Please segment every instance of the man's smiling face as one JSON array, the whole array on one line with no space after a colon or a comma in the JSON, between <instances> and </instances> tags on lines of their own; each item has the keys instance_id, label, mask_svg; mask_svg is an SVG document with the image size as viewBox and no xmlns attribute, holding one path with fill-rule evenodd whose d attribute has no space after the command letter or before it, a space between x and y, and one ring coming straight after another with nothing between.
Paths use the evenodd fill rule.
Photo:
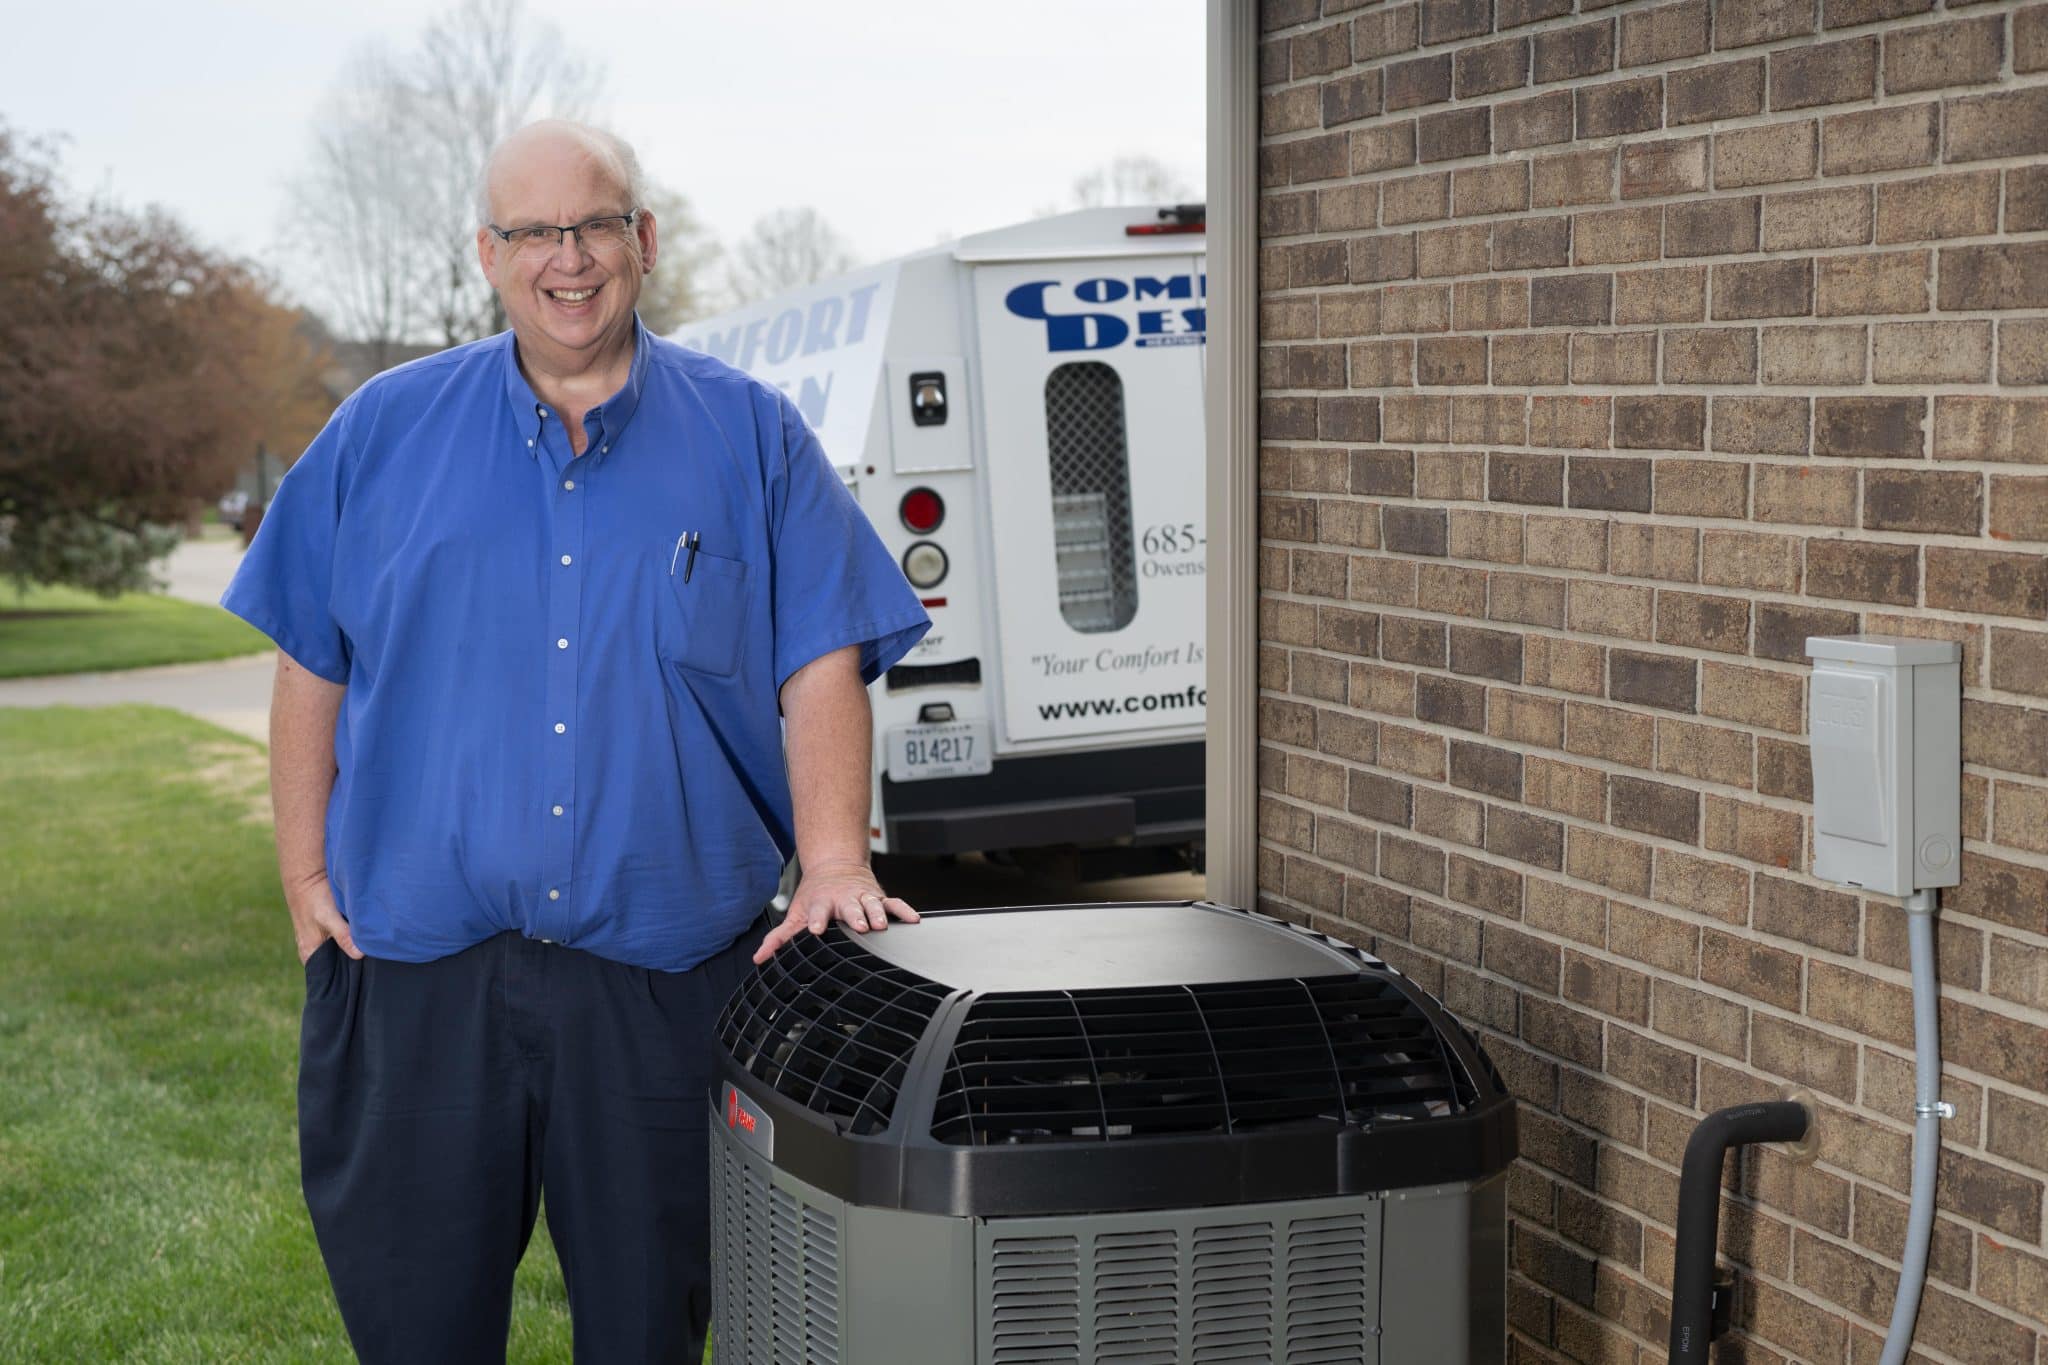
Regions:
<instances>
[{"instance_id":1,"label":"man's smiling face","mask_svg":"<svg viewBox=\"0 0 2048 1365\"><path fill-rule=\"evenodd\" d=\"M589 355L629 331L644 272L653 266L656 244L654 218L642 211L624 240L605 244L583 242L581 234L569 234L551 248L520 251L484 227L477 235L479 254L486 277L499 294L511 325L525 348ZM492 224L507 230L536 225L577 224L604 215L623 215L643 207L629 202L622 168L601 144L575 130L542 126L509 139L491 165L488 185Z\"/></svg>"}]
</instances>

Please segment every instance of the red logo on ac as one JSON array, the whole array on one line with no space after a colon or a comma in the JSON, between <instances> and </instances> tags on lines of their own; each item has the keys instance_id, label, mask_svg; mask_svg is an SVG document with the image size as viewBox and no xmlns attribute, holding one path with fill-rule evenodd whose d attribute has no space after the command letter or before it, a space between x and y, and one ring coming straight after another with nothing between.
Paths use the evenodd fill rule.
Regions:
<instances>
[{"instance_id":1,"label":"red logo on ac","mask_svg":"<svg viewBox=\"0 0 2048 1365\"><path fill-rule=\"evenodd\" d=\"M740 1128L751 1133L756 1130L757 1122L756 1117L742 1108L737 1090L728 1089L729 1101L727 1119L729 1128Z\"/></svg>"}]
</instances>

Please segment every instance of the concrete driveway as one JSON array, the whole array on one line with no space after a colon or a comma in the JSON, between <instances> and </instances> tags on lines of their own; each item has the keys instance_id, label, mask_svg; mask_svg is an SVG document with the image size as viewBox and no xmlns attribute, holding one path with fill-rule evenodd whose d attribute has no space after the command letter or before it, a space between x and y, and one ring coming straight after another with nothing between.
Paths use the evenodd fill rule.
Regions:
<instances>
[{"instance_id":1,"label":"concrete driveway","mask_svg":"<svg viewBox=\"0 0 2048 1365\"><path fill-rule=\"evenodd\" d=\"M244 553L240 540L232 535L183 541L157 570L166 583L166 594L174 598L210 605L217 605Z\"/></svg>"}]
</instances>

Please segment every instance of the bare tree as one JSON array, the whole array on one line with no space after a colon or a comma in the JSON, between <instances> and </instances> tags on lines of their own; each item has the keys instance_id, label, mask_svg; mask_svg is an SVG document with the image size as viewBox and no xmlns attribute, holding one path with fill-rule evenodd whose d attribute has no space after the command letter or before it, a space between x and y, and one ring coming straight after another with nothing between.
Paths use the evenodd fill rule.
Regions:
<instances>
[{"instance_id":1,"label":"bare tree","mask_svg":"<svg viewBox=\"0 0 2048 1365\"><path fill-rule=\"evenodd\" d=\"M377 369L389 366L392 348L420 330L423 245L417 238L416 208L402 189L423 179L412 128L410 89L394 56L373 44L352 57L316 120L307 168L291 186L287 220L293 233L312 245L321 299L342 333L370 343Z\"/></svg>"},{"instance_id":2,"label":"bare tree","mask_svg":"<svg viewBox=\"0 0 2048 1365\"><path fill-rule=\"evenodd\" d=\"M503 328L502 306L477 269L472 244L476 226L475 180L491 148L503 137L536 117L585 118L604 80L603 66L569 49L552 23L527 23L524 0L465 0L426 27L413 67L414 88L427 136L424 149L436 164L423 203L437 244L446 243L431 293L441 338L448 345Z\"/></svg>"},{"instance_id":3,"label":"bare tree","mask_svg":"<svg viewBox=\"0 0 2048 1365\"><path fill-rule=\"evenodd\" d=\"M399 342L431 338L449 346L503 327L497 300L476 268L472 249L476 176L489 149L507 133L539 116L584 117L602 80L602 67L570 50L554 25L528 17L524 0L465 0L426 25L413 51L401 54L380 46L367 47L349 63L316 119L308 170L292 187L289 226L296 237L311 246L323 301L343 333L371 344L381 366Z\"/></svg>"},{"instance_id":4,"label":"bare tree","mask_svg":"<svg viewBox=\"0 0 2048 1365\"><path fill-rule=\"evenodd\" d=\"M719 303L708 284L712 269L722 256L722 249L682 193L654 184L646 190L644 206L653 212L660 245L655 268L643 283L637 307L642 322L657 335L668 335L686 321L718 311Z\"/></svg>"},{"instance_id":5,"label":"bare tree","mask_svg":"<svg viewBox=\"0 0 2048 1365\"><path fill-rule=\"evenodd\" d=\"M1191 200L1195 196L1171 169L1158 159L1147 155L1122 155L1076 179L1072 188L1073 206L1079 208L1109 206L1180 203Z\"/></svg>"},{"instance_id":6,"label":"bare tree","mask_svg":"<svg viewBox=\"0 0 2048 1365\"><path fill-rule=\"evenodd\" d=\"M756 220L749 232L735 250L727 272L727 282L735 304L768 297L849 270L856 263L846 243L814 208L784 208Z\"/></svg>"}]
</instances>

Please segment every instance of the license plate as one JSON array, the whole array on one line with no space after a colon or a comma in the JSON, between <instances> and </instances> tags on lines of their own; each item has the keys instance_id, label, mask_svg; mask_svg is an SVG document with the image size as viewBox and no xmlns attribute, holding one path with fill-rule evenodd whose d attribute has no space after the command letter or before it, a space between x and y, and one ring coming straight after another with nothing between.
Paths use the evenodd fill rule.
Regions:
<instances>
[{"instance_id":1,"label":"license plate","mask_svg":"<svg viewBox=\"0 0 2048 1365\"><path fill-rule=\"evenodd\" d=\"M986 774L992 770L992 749L989 723L983 719L895 727L887 732L887 771L890 778L899 782L945 777Z\"/></svg>"}]
</instances>

